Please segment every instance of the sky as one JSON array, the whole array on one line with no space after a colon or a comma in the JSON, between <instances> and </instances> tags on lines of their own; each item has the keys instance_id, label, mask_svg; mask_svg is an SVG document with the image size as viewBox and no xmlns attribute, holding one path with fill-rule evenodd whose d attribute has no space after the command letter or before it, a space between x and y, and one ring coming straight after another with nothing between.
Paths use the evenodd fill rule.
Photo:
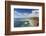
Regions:
<instances>
[{"instance_id":1,"label":"sky","mask_svg":"<svg viewBox=\"0 0 46 36\"><path fill-rule=\"evenodd\" d=\"M14 18L26 18L30 17L35 16L37 17L39 13L38 11L40 10L36 9L28 9L18 8L14 8ZM36 14L37 12L37 16Z\"/></svg>"},{"instance_id":2,"label":"sky","mask_svg":"<svg viewBox=\"0 0 46 36\"><path fill-rule=\"evenodd\" d=\"M14 10L20 13L32 13L32 9L23 9L18 8L14 9Z\"/></svg>"}]
</instances>

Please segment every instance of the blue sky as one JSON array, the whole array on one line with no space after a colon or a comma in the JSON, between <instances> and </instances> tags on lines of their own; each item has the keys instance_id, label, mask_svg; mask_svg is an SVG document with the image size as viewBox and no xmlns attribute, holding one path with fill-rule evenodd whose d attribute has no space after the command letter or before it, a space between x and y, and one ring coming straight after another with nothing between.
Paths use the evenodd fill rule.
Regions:
<instances>
[{"instance_id":1,"label":"blue sky","mask_svg":"<svg viewBox=\"0 0 46 36\"><path fill-rule=\"evenodd\" d=\"M17 11L15 12L24 13L32 13L32 9L23 9L17 8L13 10Z\"/></svg>"},{"instance_id":2,"label":"blue sky","mask_svg":"<svg viewBox=\"0 0 46 36\"><path fill-rule=\"evenodd\" d=\"M27 9L19 8L15 8L14 11L14 18L24 18L28 16L30 14L29 18L31 15L33 10L34 11L39 9Z\"/></svg>"}]
</instances>

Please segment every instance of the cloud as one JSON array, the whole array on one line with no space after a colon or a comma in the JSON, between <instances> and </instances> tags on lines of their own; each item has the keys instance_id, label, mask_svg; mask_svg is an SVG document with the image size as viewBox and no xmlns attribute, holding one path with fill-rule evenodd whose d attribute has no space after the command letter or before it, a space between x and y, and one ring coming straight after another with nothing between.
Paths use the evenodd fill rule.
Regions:
<instances>
[{"instance_id":1,"label":"cloud","mask_svg":"<svg viewBox=\"0 0 46 36\"><path fill-rule=\"evenodd\" d=\"M35 17L39 17L39 11L36 15L36 13L34 13L38 11L32 11L32 13L20 13L16 11L15 10L14 17L15 18L26 18Z\"/></svg>"}]
</instances>

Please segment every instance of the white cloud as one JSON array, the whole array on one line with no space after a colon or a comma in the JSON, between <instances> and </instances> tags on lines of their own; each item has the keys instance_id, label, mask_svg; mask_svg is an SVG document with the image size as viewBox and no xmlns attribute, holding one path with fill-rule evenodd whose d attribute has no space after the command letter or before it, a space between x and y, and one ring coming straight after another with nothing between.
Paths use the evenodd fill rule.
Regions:
<instances>
[{"instance_id":1,"label":"white cloud","mask_svg":"<svg viewBox=\"0 0 46 36\"><path fill-rule=\"evenodd\" d=\"M33 12L31 14L27 13L20 13L15 11L15 16L13 17L18 18L26 18L35 17L39 17L39 11L38 14L36 14L34 13L38 10L35 11L31 11Z\"/></svg>"}]
</instances>

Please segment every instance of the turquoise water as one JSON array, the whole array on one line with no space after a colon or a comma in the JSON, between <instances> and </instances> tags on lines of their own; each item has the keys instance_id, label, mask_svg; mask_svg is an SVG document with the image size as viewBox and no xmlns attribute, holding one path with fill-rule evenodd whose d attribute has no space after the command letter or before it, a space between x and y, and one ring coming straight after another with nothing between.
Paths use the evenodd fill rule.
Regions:
<instances>
[{"instance_id":1,"label":"turquoise water","mask_svg":"<svg viewBox=\"0 0 46 36\"><path fill-rule=\"evenodd\" d=\"M32 26L29 22L28 20L24 20L27 18L16 18L14 21L14 27L31 27Z\"/></svg>"}]
</instances>

